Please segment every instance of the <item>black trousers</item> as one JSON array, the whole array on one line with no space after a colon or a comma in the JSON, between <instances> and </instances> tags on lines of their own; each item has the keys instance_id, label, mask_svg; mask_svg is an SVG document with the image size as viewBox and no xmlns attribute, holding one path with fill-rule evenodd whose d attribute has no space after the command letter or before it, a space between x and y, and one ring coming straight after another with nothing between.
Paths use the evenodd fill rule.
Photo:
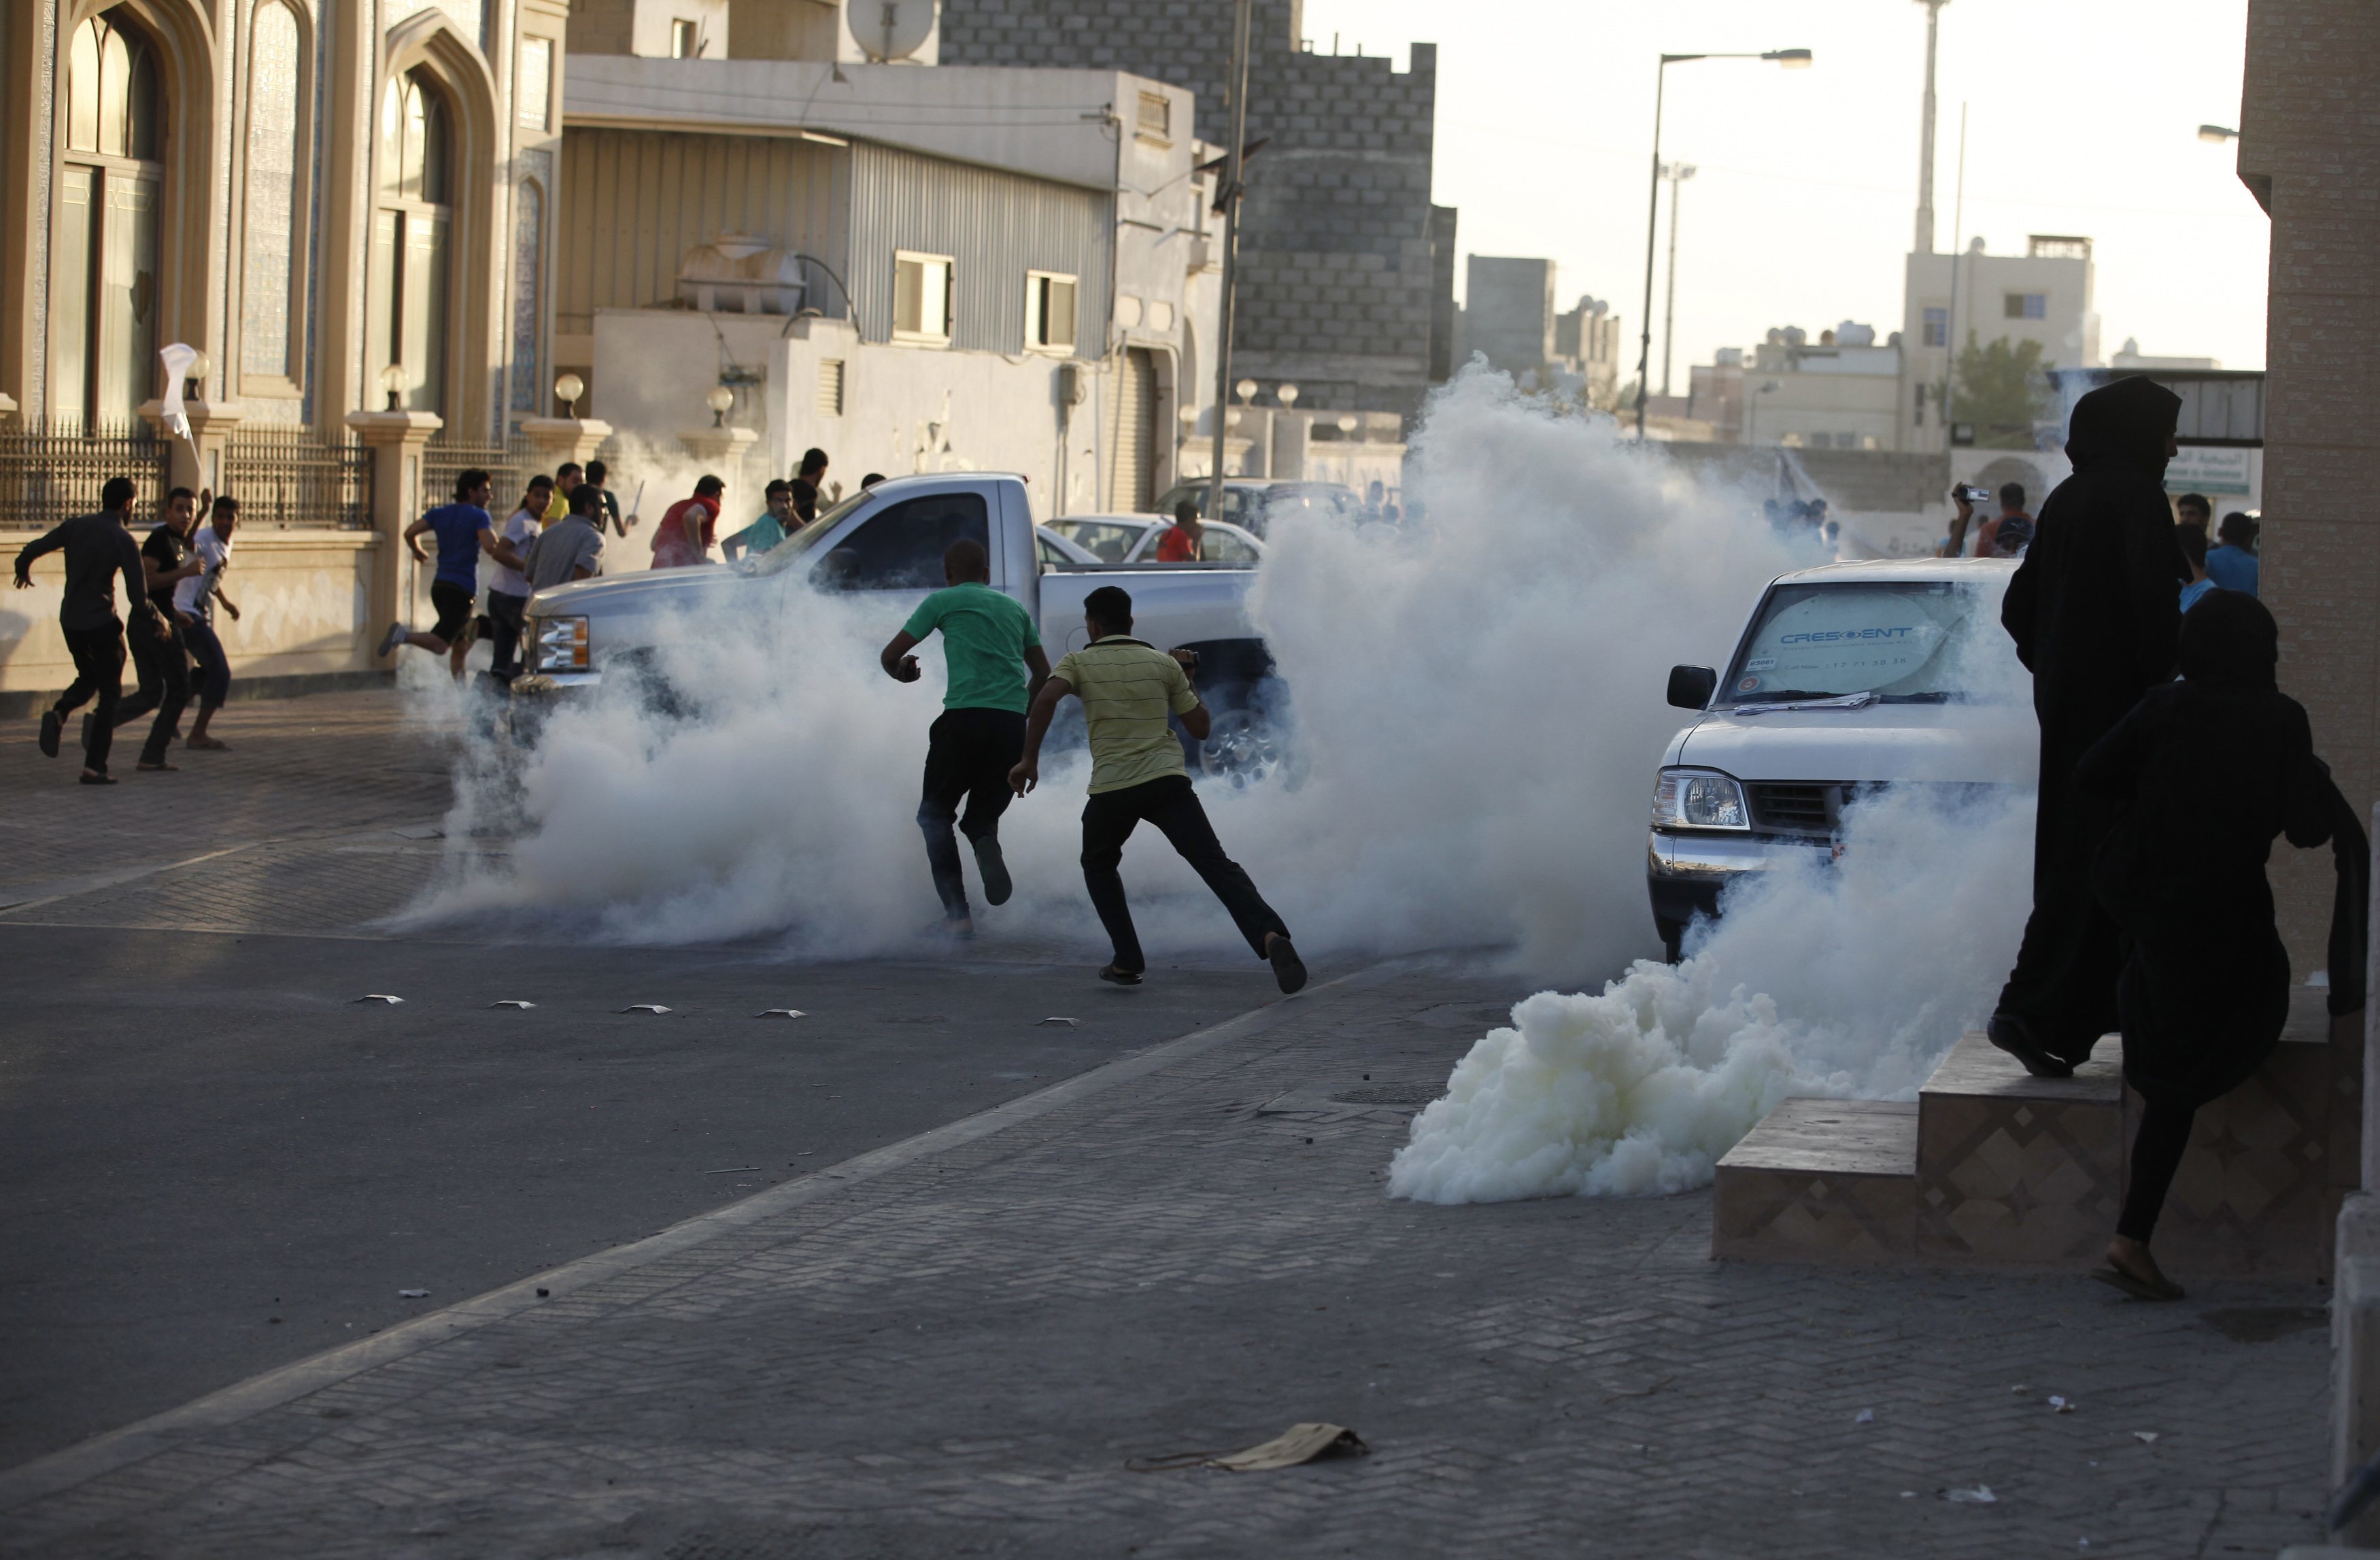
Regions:
<instances>
[{"instance_id":1,"label":"black trousers","mask_svg":"<svg viewBox=\"0 0 2380 1560\"><path fill-rule=\"evenodd\" d=\"M121 676L125 653L124 631L119 623L102 628L63 630L76 670L76 676L54 707L63 719L87 701L94 701L94 716L85 751L85 766L95 773L105 774L121 692Z\"/></svg>"},{"instance_id":2,"label":"black trousers","mask_svg":"<svg viewBox=\"0 0 2380 1560\"><path fill-rule=\"evenodd\" d=\"M2131 1152L2130 1178L2117 1226L2118 1235L2144 1243L2149 1241L2191 1136L2196 1106L2150 1103L2145 1105Z\"/></svg>"},{"instance_id":3,"label":"black trousers","mask_svg":"<svg viewBox=\"0 0 2380 1560\"><path fill-rule=\"evenodd\" d=\"M513 595L492 590L487 594L487 614L492 631L493 662L492 674L498 680L510 684L521 670L518 653L528 596Z\"/></svg>"},{"instance_id":4,"label":"black trousers","mask_svg":"<svg viewBox=\"0 0 2380 1560\"><path fill-rule=\"evenodd\" d=\"M1128 907L1119 869L1123 845L1140 822L1147 821L1158 828L1220 900L1258 957L1264 957L1267 933L1289 934L1284 923L1262 897L1245 870L1226 856L1186 775L1171 775L1120 789L1091 794L1084 812L1082 864L1088 894L1113 946L1115 968L1137 973L1147 966Z\"/></svg>"},{"instance_id":5,"label":"black trousers","mask_svg":"<svg viewBox=\"0 0 2380 1560\"><path fill-rule=\"evenodd\" d=\"M917 821L923 834L935 888L948 920L966 920L970 913L953 823L973 843L996 835L998 822L1013 797L1007 774L1022 755L1026 716L1009 710L948 709L931 725Z\"/></svg>"},{"instance_id":6,"label":"black trousers","mask_svg":"<svg viewBox=\"0 0 2380 1560\"><path fill-rule=\"evenodd\" d=\"M165 615L173 637L162 641L138 628L128 635L132 660L138 675L138 689L131 698L123 700L116 708L115 725L125 725L154 711L156 715L139 758L141 764L162 763L177 723L188 703L191 690L188 652L178 618L169 613Z\"/></svg>"}]
</instances>

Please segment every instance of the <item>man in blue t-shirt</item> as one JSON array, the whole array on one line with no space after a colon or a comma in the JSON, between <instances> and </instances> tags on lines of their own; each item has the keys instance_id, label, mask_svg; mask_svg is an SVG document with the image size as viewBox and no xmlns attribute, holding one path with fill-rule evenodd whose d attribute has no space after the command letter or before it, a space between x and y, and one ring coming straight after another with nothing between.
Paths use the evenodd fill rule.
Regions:
<instances>
[{"instance_id":1,"label":"man in blue t-shirt","mask_svg":"<svg viewBox=\"0 0 2380 1560\"><path fill-rule=\"evenodd\" d=\"M497 535L486 506L492 495L492 479L486 470L468 469L456 478L453 503L431 509L407 529L402 538L416 562L431 562L418 540L426 531L437 536L438 556L430 595L437 615L429 632L413 631L401 623L390 625L378 650L385 657L406 644L448 657L454 677L462 680L465 659L473 641L472 625L477 589L479 558L483 551L510 568L519 569L522 560L512 545Z\"/></svg>"},{"instance_id":2,"label":"man in blue t-shirt","mask_svg":"<svg viewBox=\"0 0 2380 1560\"><path fill-rule=\"evenodd\" d=\"M1012 797L1007 773L1022 755L1028 698L1050 674L1033 617L1017 601L990 588L988 552L978 541L961 540L945 550L943 562L946 588L929 596L883 650L880 661L889 676L907 684L922 676L913 649L938 629L943 637L948 672L944 712L931 725L918 822L925 837L931 878L943 906L946 930L958 936L972 932L972 921L953 827L954 822L974 847L987 902L997 907L1014 891L997 837L998 822Z\"/></svg>"},{"instance_id":3,"label":"man in blue t-shirt","mask_svg":"<svg viewBox=\"0 0 2380 1560\"><path fill-rule=\"evenodd\" d=\"M2224 517L2218 533L2219 545L2207 552L2205 562L2207 575L2219 589L2254 595L2258 592L2259 560L2254 549L2257 524L2244 513L2234 512Z\"/></svg>"}]
</instances>

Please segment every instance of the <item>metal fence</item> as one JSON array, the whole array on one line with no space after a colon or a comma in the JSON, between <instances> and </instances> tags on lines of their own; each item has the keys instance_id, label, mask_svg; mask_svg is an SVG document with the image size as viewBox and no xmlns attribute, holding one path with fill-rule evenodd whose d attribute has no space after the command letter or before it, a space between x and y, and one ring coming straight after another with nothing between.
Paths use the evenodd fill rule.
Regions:
<instances>
[{"instance_id":1,"label":"metal fence","mask_svg":"<svg viewBox=\"0 0 2380 1560\"><path fill-rule=\"evenodd\" d=\"M464 471L475 469L488 470L492 480L491 507L499 515L508 513L520 497L528 476L541 469L529 441L517 437L504 445L449 440L442 433L431 438L424 450L421 471L420 504L425 509L454 501L455 479Z\"/></svg>"},{"instance_id":2,"label":"metal fence","mask_svg":"<svg viewBox=\"0 0 2380 1560\"><path fill-rule=\"evenodd\" d=\"M67 518L97 511L105 481L126 475L140 484L139 504L155 506L170 484L167 445L146 425L103 425L91 432L55 432L33 428L0 428L0 528L46 530Z\"/></svg>"},{"instance_id":3,"label":"metal fence","mask_svg":"<svg viewBox=\"0 0 2380 1560\"><path fill-rule=\"evenodd\" d=\"M365 530L372 525L371 454L367 447L351 440L328 438L311 428L261 426L235 430L224 448L222 473L224 492L239 499L241 522L251 527L322 527Z\"/></svg>"}]
</instances>

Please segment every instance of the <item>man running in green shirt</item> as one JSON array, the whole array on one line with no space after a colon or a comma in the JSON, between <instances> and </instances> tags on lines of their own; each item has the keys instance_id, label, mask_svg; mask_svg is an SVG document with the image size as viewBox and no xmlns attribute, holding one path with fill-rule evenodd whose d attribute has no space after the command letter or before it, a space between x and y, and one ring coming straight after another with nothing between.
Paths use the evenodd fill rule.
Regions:
<instances>
[{"instance_id":1,"label":"man running in green shirt","mask_svg":"<svg viewBox=\"0 0 2380 1560\"><path fill-rule=\"evenodd\" d=\"M1270 961L1281 991L1293 993L1308 978L1283 922L1259 894L1246 872L1223 851L1187 776L1182 749L1167 721L1177 714L1193 738L1206 739L1211 716L1189 681L1190 652L1163 652L1130 637L1133 624L1129 593L1111 586L1091 591L1085 602L1088 646L1067 654L1041 684L1031 706L1022 755L1009 774L1010 783L1019 796L1036 786L1040 747L1059 703L1071 692L1082 699L1094 766L1083 822L1082 862L1088 894L1115 950L1099 978L1126 987L1142 983L1146 962L1128 908L1119 870L1123 844L1143 819L1154 824L1221 901L1257 957Z\"/></svg>"},{"instance_id":2,"label":"man running in green shirt","mask_svg":"<svg viewBox=\"0 0 2380 1560\"><path fill-rule=\"evenodd\" d=\"M1050 674L1035 623L1021 603L990 587L988 553L980 543L965 540L953 543L942 559L947 588L929 595L880 652L881 666L894 680L911 684L922 676L913 649L938 628L943 636L948 673L944 712L931 726L918 817L933 882L943 907L945 930L964 936L974 930L953 823L973 845L987 902L1001 906L1014 892L995 831L1010 798L1009 773L1023 750L1028 697Z\"/></svg>"}]
</instances>

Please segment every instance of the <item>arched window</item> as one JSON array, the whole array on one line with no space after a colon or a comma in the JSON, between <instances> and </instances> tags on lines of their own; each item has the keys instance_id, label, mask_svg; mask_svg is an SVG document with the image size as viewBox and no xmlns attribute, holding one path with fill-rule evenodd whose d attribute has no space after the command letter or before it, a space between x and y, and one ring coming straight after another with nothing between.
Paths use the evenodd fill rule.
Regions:
<instances>
[{"instance_id":1,"label":"arched window","mask_svg":"<svg viewBox=\"0 0 2380 1560\"><path fill-rule=\"evenodd\" d=\"M85 21L67 42L65 148L59 171L57 241L52 251L52 410L58 421L71 426L129 425L154 386L158 289L157 267L162 104L155 50L119 7Z\"/></svg>"},{"instance_id":2,"label":"arched window","mask_svg":"<svg viewBox=\"0 0 2380 1560\"><path fill-rule=\"evenodd\" d=\"M281 0L265 0L255 10L251 30L245 211L245 250L242 274L241 369L245 374L295 379L298 372L295 358L302 290L297 272L297 235L305 229L298 217L299 34L297 15Z\"/></svg>"},{"instance_id":3,"label":"arched window","mask_svg":"<svg viewBox=\"0 0 2380 1560\"><path fill-rule=\"evenodd\" d=\"M399 404L407 409L443 413L445 408L453 173L449 105L433 79L419 68L388 83L382 104L378 187L373 233L373 267L378 293L371 311L369 348L374 376L382 364L396 363L407 371L408 388Z\"/></svg>"},{"instance_id":4,"label":"arched window","mask_svg":"<svg viewBox=\"0 0 2380 1560\"><path fill-rule=\"evenodd\" d=\"M510 402L514 410L537 413L541 407L540 360L544 191L536 180L523 180L516 189L516 230L513 298L513 334Z\"/></svg>"}]
</instances>

